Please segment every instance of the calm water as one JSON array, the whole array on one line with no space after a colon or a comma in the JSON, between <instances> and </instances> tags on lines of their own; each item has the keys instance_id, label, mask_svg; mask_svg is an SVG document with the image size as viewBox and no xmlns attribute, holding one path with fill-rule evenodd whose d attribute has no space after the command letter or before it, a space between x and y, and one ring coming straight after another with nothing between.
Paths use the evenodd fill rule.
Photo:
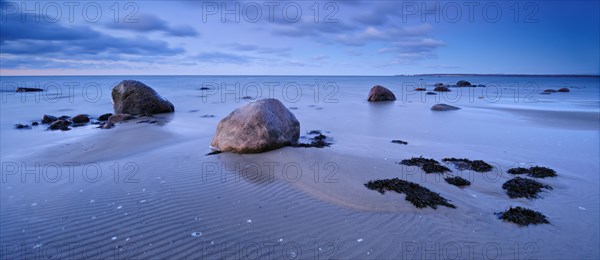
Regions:
<instances>
[{"instance_id":1,"label":"calm water","mask_svg":"<svg viewBox=\"0 0 600 260\"><path fill-rule=\"evenodd\" d=\"M598 258L599 200L599 78L538 77L337 77L106 76L102 77L2 77L0 156L3 178L0 188L1 216L1 239L6 255L30 254L29 258L68 257L62 245L75 242L74 252L78 257L90 252L90 245L100 252L87 257L116 258L139 257L177 258L220 257L223 249L213 249L214 244L223 245L238 259L248 255L274 257L390 259L424 257L432 247L436 258L469 258L466 250L473 249L474 258L571 258ZM258 155L233 155L205 156L218 121L235 108L247 102L244 96L278 98L291 109L301 123L302 134L316 128L335 138L333 147L315 150L286 148ZM474 175L472 187L462 189L416 175L406 177L439 193L457 205L457 209L417 210L397 195L382 194L364 189L363 183L374 178L391 178L406 173L394 162L420 155L439 159L450 156L485 160L493 164L499 175L498 180ZM44 114L73 116L82 113L95 117L112 111L110 91L122 79L137 79L152 87L175 105L176 113L162 116L166 123L160 126L130 123L105 131L90 125L63 132L46 131L42 125L29 130L15 130L13 124L39 121ZM296 162L305 173L299 182L289 182L277 176L273 183L231 182L216 178L203 179L206 163L227 163L227 172L238 172L235 163ZM509 199L500 187L508 177L505 170L519 163L535 163L556 169L560 177L542 180L555 188L536 200ZM524 206L544 212L553 224L523 228L499 221L494 214L510 206ZM54 173L53 164L78 163L73 172L95 172L87 165L97 165L103 174L97 183L75 176L73 181L68 179L66 169L58 181L48 180L48 173ZM413 91L416 86L431 90L436 82L453 84L462 79L488 87L463 88L433 96ZM395 91L398 100L392 103L371 104L366 101L368 91L376 83ZM446 103L461 107L460 111L434 114L429 109L434 103ZM40 87L48 90L40 93L13 93L15 87ZM337 182L330 184L323 181L331 169L324 165L335 165ZM544 89L571 88L571 93L540 94ZM389 143L394 138L410 142L406 147ZM318 179L312 175L316 163L323 170ZM132 172L139 182L123 183ZM40 182L32 179L42 172Z\"/></svg>"}]
</instances>

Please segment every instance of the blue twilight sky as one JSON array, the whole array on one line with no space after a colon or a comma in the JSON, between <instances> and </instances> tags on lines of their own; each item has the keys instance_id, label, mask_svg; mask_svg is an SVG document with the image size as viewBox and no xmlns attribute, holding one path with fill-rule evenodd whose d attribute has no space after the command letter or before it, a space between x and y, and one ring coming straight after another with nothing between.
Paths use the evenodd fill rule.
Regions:
<instances>
[{"instance_id":1,"label":"blue twilight sky","mask_svg":"<svg viewBox=\"0 0 600 260\"><path fill-rule=\"evenodd\" d=\"M593 74L600 73L600 6L598 1L544 1L538 2L516 1L434 1L426 2L404 1L103 1L1 1L0 75L103 75L107 74L220 75L386 75L434 73Z\"/></svg>"}]
</instances>

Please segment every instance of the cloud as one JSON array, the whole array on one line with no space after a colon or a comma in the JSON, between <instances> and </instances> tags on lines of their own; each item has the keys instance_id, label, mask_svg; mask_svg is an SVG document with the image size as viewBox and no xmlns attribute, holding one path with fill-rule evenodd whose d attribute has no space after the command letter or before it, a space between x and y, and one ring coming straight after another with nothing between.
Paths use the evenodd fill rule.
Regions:
<instances>
[{"instance_id":1,"label":"cloud","mask_svg":"<svg viewBox=\"0 0 600 260\"><path fill-rule=\"evenodd\" d=\"M124 30L128 30L138 32L162 32L167 35L172 36L179 37L194 36L198 36L199 34L193 27L189 26L172 26L166 21L153 14L141 14L138 16L136 16L136 22L130 23L123 22L117 23L110 23L105 26L111 29Z\"/></svg>"},{"instance_id":2,"label":"cloud","mask_svg":"<svg viewBox=\"0 0 600 260\"><path fill-rule=\"evenodd\" d=\"M362 46L373 41L385 41L392 42L401 39L411 37L422 37L427 36L431 31L433 27L429 24L420 24L422 25L398 27L393 27L381 30L374 27L368 27L359 33L351 34L342 34L337 36L336 39L340 43L351 46Z\"/></svg>"},{"instance_id":3,"label":"cloud","mask_svg":"<svg viewBox=\"0 0 600 260\"><path fill-rule=\"evenodd\" d=\"M237 51L252 52L253 52L261 54L271 54L285 56L289 55L289 53L292 49L289 47L272 47L260 46L251 44L247 44L231 43L233 44L229 44L223 45L231 50Z\"/></svg>"},{"instance_id":4,"label":"cloud","mask_svg":"<svg viewBox=\"0 0 600 260\"><path fill-rule=\"evenodd\" d=\"M216 51L217 52L205 52L194 56L193 58L197 60L197 62L210 63L225 63L242 64L246 64L251 62L257 58L255 58L250 56L233 54L220 52Z\"/></svg>"},{"instance_id":5,"label":"cloud","mask_svg":"<svg viewBox=\"0 0 600 260\"><path fill-rule=\"evenodd\" d=\"M13 57L10 62L3 62L1 67L18 66L19 62L26 66L35 66L31 61L35 59L40 68L45 59L49 64L65 64L69 61L89 59L110 61L121 60L131 60L137 57L161 56L166 57L184 53L184 49L171 47L164 41L154 40L143 37L131 38L115 37L94 30L86 26L66 26L59 23L46 22L43 16L40 23L30 20L24 22L20 20L20 14L19 15L5 16L6 20L2 24L2 32L0 36L0 55L19 55L19 57Z\"/></svg>"}]
</instances>

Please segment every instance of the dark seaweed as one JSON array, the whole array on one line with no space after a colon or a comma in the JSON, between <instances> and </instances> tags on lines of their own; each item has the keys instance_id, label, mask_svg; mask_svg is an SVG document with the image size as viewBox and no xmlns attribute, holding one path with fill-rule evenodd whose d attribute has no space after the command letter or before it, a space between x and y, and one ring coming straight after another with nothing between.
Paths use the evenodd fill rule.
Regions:
<instances>
[{"instance_id":1,"label":"dark seaweed","mask_svg":"<svg viewBox=\"0 0 600 260\"><path fill-rule=\"evenodd\" d=\"M451 208L456 208L456 206L448 202L448 200L442 197L437 193L433 192L426 188L414 183L395 178L393 179L387 179L370 181L364 185L369 189L378 191L382 194L386 191L394 191L402 194L406 194L406 200L412 203L415 207L420 208L430 207L436 210L438 205L445 206Z\"/></svg>"},{"instance_id":2,"label":"dark seaweed","mask_svg":"<svg viewBox=\"0 0 600 260\"><path fill-rule=\"evenodd\" d=\"M430 159L421 157L417 158L418 157L414 157L410 159L401 160L400 164L410 166L417 166L421 167L421 169L427 173L439 173L450 172L450 169L444 166L440 165L440 163L434 159Z\"/></svg>"},{"instance_id":3,"label":"dark seaweed","mask_svg":"<svg viewBox=\"0 0 600 260\"><path fill-rule=\"evenodd\" d=\"M449 177L445 178L445 181L450 184L461 187L462 186L468 186L472 183L471 182L465 179L458 176L454 176L456 177Z\"/></svg>"},{"instance_id":4,"label":"dark seaweed","mask_svg":"<svg viewBox=\"0 0 600 260\"><path fill-rule=\"evenodd\" d=\"M546 216L539 212L531 210L526 208L518 207L512 208L512 207L507 210L503 212L497 214L499 218L505 221L512 222L522 226L527 226L531 224L547 224L551 223L547 220Z\"/></svg>"},{"instance_id":5,"label":"dark seaweed","mask_svg":"<svg viewBox=\"0 0 600 260\"><path fill-rule=\"evenodd\" d=\"M532 199L539 198L538 193L545 189L549 190L553 189L551 186L541 183L535 180L520 177L516 177L512 179L505 182L501 187L506 190L510 198L520 198L524 197L525 198Z\"/></svg>"},{"instance_id":6,"label":"dark seaweed","mask_svg":"<svg viewBox=\"0 0 600 260\"><path fill-rule=\"evenodd\" d=\"M491 171L493 167L489 164L485 162L482 160L474 160L472 161L468 159L464 158L445 158L441 160L445 162L450 162L456 165L466 165L466 168L477 172L486 172Z\"/></svg>"}]
</instances>

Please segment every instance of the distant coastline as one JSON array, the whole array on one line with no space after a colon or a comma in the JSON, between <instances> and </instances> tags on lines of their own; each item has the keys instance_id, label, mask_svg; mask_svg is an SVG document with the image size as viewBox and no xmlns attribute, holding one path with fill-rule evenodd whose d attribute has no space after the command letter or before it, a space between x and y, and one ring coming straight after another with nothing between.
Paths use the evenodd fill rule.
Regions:
<instances>
[{"instance_id":1,"label":"distant coastline","mask_svg":"<svg viewBox=\"0 0 600 260\"><path fill-rule=\"evenodd\" d=\"M415 74L413 75L394 75L397 76L452 76L486 76L507 77L580 77L589 78L600 77L600 75L584 74Z\"/></svg>"}]
</instances>

